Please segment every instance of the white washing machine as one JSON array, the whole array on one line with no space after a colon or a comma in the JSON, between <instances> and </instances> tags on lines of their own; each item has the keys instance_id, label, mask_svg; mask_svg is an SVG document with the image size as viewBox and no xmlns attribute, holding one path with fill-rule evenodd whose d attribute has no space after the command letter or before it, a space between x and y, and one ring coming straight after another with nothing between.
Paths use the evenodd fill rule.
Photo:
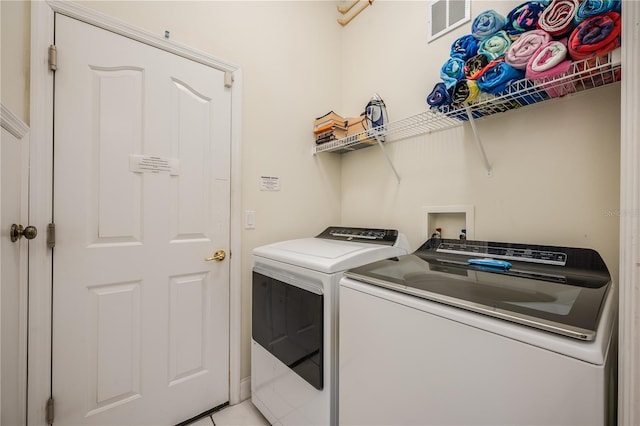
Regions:
<instances>
[{"instance_id":1,"label":"white washing machine","mask_svg":"<svg viewBox=\"0 0 640 426\"><path fill-rule=\"evenodd\" d=\"M256 248L253 252L251 378L252 401L271 424L286 425L336 425L338 416L338 379L337 375L338 357L338 286L344 270L380 260L407 254L409 249L406 237L394 230L336 227L329 227L316 237L284 241Z\"/></svg>"},{"instance_id":2,"label":"white washing machine","mask_svg":"<svg viewBox=\"0 0 640 426\"><path fill-rule=\"evenodd\" d=\"M340 284L340 406L339 421L341 425L599 425L616 424L617 328L617 293L605 264L596 251L585 249L476 241L432 239L415 252L392 260L384 260L347 271Z\"/></svg>"}]
</instances>

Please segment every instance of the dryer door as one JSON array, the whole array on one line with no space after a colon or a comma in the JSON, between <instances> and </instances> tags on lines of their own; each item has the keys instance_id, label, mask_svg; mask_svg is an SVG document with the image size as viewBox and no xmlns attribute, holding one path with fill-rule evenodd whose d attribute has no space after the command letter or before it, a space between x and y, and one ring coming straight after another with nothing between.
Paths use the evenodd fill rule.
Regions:
<instances>
[{"instance_id":1,"label":"dryer door","mask_svg":"<svg viewBox=\"0 0 640 426\"><path fill-rule=\"evenodd\" d=\"M259 273L254 270L252 288L252 336L254 340L317 389L323 389L323 324L324 320L323 307L323 294L319 294Z\"/></svg>"}]
</instances>

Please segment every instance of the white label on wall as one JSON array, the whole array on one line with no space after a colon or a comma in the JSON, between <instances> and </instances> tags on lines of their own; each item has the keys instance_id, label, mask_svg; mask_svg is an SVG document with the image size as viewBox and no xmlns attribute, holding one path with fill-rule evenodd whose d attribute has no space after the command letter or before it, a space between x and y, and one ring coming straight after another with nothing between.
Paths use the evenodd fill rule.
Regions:
<instances>
[{"instance_id":1,"label":"white label on wall","mask_svg":"<svg viewBox=\"0 0 640 426\"><path fill-rule=\"evenodd\" d=\"M130 171L141 173L153 173L162 174L179 175L179 160L175 158L167 158L155 156L137 155L132 154L129 156L130 162Z\"/></svg>"},{"instance_id":2,"label":"white label on wall","mask_svg":"<svg viewBox=\"0 0 640 426\"><path fill-rule=\"evenodd\" d=\"M280 189L280 181L279 177L264 176L260 176L260 187L261 191L279 191Z\"/></svg>"}]
</instances>

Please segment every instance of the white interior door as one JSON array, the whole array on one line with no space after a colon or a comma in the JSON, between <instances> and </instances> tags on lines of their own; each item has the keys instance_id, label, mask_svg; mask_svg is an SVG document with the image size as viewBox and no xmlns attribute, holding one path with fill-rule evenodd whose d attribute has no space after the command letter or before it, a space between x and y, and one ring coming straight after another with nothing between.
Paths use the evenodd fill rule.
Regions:
<instances>
[{"instance_id":1,"label":"white interior door","mask_svg":"<svg viewBox=\"0 0 640 426\"><path fill-rule=\"evenodd\" d=\"M10 232L12 224L28 226L28 189L29 137L26 126L2 106L1 152L0 187L1 201L1 260L0 291L1 354L0 425L26 425L27 333L28 289L27 284L28 241L23 237L12 243Z\"/></svg>"},{"instance_id":2,"label":"white interior door","mask_svg":"<svg viewBox=\"0 0 640 426\"><path fill-rule=\"evenodd\" d=\"M225 88L222 72L56 13L56 42L59 63L55 77L54 186L54 219L56 226L56 244L53 254L53 327L52 374L56 424L176 424L229 400L229 260L204 261L218 249L229 251L230 194L230 89Z\"/></svg>"}]
</instances>

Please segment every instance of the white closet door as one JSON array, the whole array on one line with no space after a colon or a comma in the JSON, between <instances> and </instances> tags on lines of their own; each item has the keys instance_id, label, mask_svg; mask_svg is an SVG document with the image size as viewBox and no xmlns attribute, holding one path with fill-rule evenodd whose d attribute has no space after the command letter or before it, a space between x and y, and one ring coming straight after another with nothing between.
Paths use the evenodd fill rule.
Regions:
<instances>
[{"instance_id":1,"label":"white closet door","mask_svg":"<svg viewBox=\"0 0 640 426\"><path fill-rule=\"evenodd\" d=\"M230 93L224 86L223 72L60 15L56 15L56 42L59 66L55 76L54 220L56 224L53 276L53 396L56 402L56 424L112 425L175 424L228 401L229 365L229 259L204 261L217 250L229 251Z\"/></svg>"}]
</instances>

